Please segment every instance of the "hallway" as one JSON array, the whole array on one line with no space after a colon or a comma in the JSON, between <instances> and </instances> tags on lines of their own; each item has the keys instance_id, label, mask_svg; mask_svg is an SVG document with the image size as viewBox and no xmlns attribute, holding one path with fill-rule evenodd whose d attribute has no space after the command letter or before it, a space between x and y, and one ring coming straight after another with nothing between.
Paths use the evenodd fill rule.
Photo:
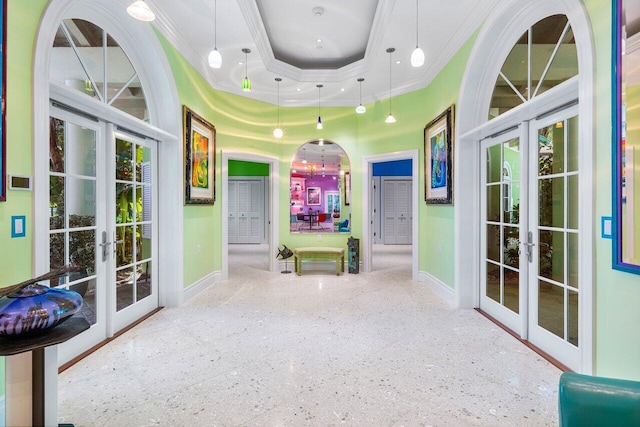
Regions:
<instances>
[{"instance_id":1,"label":"hallway","mask_svg":"<svg viewBox=\"0 0 640 427\"><path fill-rule=\"evenodd\" d=\"M59 375L59 421L72 422L77 426L212 426L323 425L410 426L418 425L493 426L557 425L557 384L561 372L474 310L455 310L423 284L411 281L409 246L375 246L375 272L336 276L327 271L303 270L303 276L266 272L267 258L254 256L252 252L266 253L263 245L230 245L230 280L213 285L179 309L165 309Z\"/></svg>"}]
</instances>

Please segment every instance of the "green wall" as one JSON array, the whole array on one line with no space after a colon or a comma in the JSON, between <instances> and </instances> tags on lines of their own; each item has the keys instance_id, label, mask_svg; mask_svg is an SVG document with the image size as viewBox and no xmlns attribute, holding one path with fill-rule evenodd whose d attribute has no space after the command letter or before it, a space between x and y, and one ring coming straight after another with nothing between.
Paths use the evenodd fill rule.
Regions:
<instances>
[{"instance_id":1,"label":"green wall","mask_svg":"<svg viewBox=\"0 0 640 427\"><path fill-rule=\"evenodd\" d=\"M634 332L640 322L640 277L612 269L612 240L600 238L601 234L600 217L612 215L611 190L611 80L611 2L596 0L585 0L585 4L591 20L594 37L596 59L595 80L595 114L593 118L595 129L594 165L595 209L594 221L595 235L594 295L595 331L595 370L598 375L640 380L640 334Z\"/></svg>"},{"instance_id":2,"label":"green wall","mask_svg":"<svg viewBox=\"0 0 640 427\"><path fill-rule=\"evenodd\" d=\"M33 176L32 163L33 146L32 131L32 87L33 51L37 29L42 12L47 4L47 0L32 0L28 1L9 0L7 6L8 10L7 25L7 39L6 128L6 174ZM0 270L0 288L29 279L32 275L32 243L33 235L32 192L7 190L7 201L0 204ZM26 215L26 238L11 238L11 218L15 215ZM4 358L0 357L0 396L5 394L5 379Z\"/></svg>"},{"instance_id":3,"label":"green wall","mask_svg":"<svg viewBox=\"0 0 640 427\"><path fill-rule=\"evenodd\" d=\"M245 177L252 176L269 176L269 165L264 163L260 163L243 161L233 160L228 160L228 177L235 176Z\"/></svg>"}]
</instances>

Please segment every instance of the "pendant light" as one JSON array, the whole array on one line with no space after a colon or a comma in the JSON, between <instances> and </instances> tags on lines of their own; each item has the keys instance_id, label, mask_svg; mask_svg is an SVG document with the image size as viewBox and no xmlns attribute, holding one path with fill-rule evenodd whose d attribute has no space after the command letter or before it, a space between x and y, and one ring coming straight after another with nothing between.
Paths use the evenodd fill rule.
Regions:
<instances>
[{"instance_id":1,"label":"pendant light","mask_svg":"<svg viewBox=\"0 0 640 427\"><path fill-rule=\"evenodd\" d=\"M141 21L149 22L155 20L155 15L153 12L145 2L144 0L138 0L128 6L127 11L130 16Z\"/></svg>"},{"instance_id":2,"label":"pendant light","mask_svg":"<svg viewBox=\"0 0 640 427\"><path fill-rule=\"evenodd\" d=\"M425 55L423 51L418 44L418 30L419 26L418 11L418 0L416 0L416 47L412 53L411 58L411 63L413 67L421 67L424 63L425 59Z\"/></svg>"},{"instance_id":3,"label":"pendant light","mask_svg":"<svg viewBox=\"0 0 640 427\"><path fill-rule=\"evenodd\" d=\"M279 108L280 110L279 99L279 93L280 83L282 79L278 77L274 79L277 83L277 127L274 129L273 134L274 138L278 139L282 138L283 134L283 130L280 127L280 115Z\"/></svg>"},{"instance_id":4,"label":"pendant light","mask_svg":"<svg viewBox=\"0 0 640 427\"><path fill-rule=\"evenodd\" d=\"M222 58L220 53L217 49L217 0L214 3L214 49L209 53L208 60L209 66L215 69L221 68L222 62Z\"/></svg>"},{"instance_id":5,"label":"pendant light","mask_svg":"<svg viewBox=\"0 0 640 427\"><path fill-rule=\"evenodd\" d=\"M242 91L246 92L250 92L251 90L251 83L248 77L247 68L248 64L247 63L248 53L251 53L251 50L247 48L243 48L242 51L245 55L245 76L242 82Z\"/></svg>"},{"instance_id":6,"label":"pendant light","mask_svg":"<svg viewBox=\"0 0 640 427\"><path fill-rule=\"evenodd\" d=\"M366 79L362 78L358 78L357 81L359 82L360 88L360 100L359 104L356 108L355 110L357 114L364 114L366 111L366 107L362 105L362 82Z\"/></svg>"},{"instance_id":7,"label":"pendant light","mask_svg":"<svg viewBox=\"0 0 640 427\"><path fill-rule=\"evenodd\" d=\"M392 65L392 54L395 50L395 48L389 48L385 51L390 54L389 55L389 71L390 69L389 76L389 116L385 119L385 123L391 124L396 122L396 120L392 114L391 109L392 100L391 97L392 87L391 83L392 83L391 77Z\"/></svg>"},{"instance_id":8,"label":"pendant light","mask_svg":"<svg viewBox=\"0 0 640 427\"><path fill-rule=\"evenodd\" d=\"M318 130L323 129L323 125L320 113L320 90L323 86L322 84L318 84L316 87L318 88L318 116L317 125L316 127Z\"/></svg>"}]
</instances>

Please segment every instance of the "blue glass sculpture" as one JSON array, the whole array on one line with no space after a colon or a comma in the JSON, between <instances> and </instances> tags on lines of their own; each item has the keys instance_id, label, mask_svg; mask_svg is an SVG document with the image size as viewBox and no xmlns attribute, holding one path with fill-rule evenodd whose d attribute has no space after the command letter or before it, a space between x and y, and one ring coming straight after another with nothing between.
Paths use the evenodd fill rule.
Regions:
<instances>
[{"instance_id":1,"label":"blue glass sculpture","mask_svg":"<svg viewBox=\"0 0 640 427\"><path fill-rule=\"evenodd\" d=\"M47 287L36 283L32 281L11 287L11 291L0 298L0 336L27 336L40 333L61 323L70 318L81 309L83 300L81 295L74 291ZM48 278L53 277L49 273Z\"/></svg>"}]
</instances>

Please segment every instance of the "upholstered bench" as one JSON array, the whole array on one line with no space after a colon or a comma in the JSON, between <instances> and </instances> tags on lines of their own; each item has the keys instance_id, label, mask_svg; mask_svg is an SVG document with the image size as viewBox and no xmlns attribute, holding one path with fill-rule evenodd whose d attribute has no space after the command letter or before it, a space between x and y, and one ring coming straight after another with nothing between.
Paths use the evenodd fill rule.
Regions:
<instances>
[{"instance_id":1,"label":"upholstered bench","mask_svg":"<svg viewBox=\"0 0 640 427\"><path fill-rule=\"evenodd\" d=\"M302 259L317 260L335 260L336 264L336 275L340 275L340 272L344 272L345 252L344 248L326 247L302 247L293 249L295 270L297 275L301 275Z\"/></svg>"}]
</instances>

